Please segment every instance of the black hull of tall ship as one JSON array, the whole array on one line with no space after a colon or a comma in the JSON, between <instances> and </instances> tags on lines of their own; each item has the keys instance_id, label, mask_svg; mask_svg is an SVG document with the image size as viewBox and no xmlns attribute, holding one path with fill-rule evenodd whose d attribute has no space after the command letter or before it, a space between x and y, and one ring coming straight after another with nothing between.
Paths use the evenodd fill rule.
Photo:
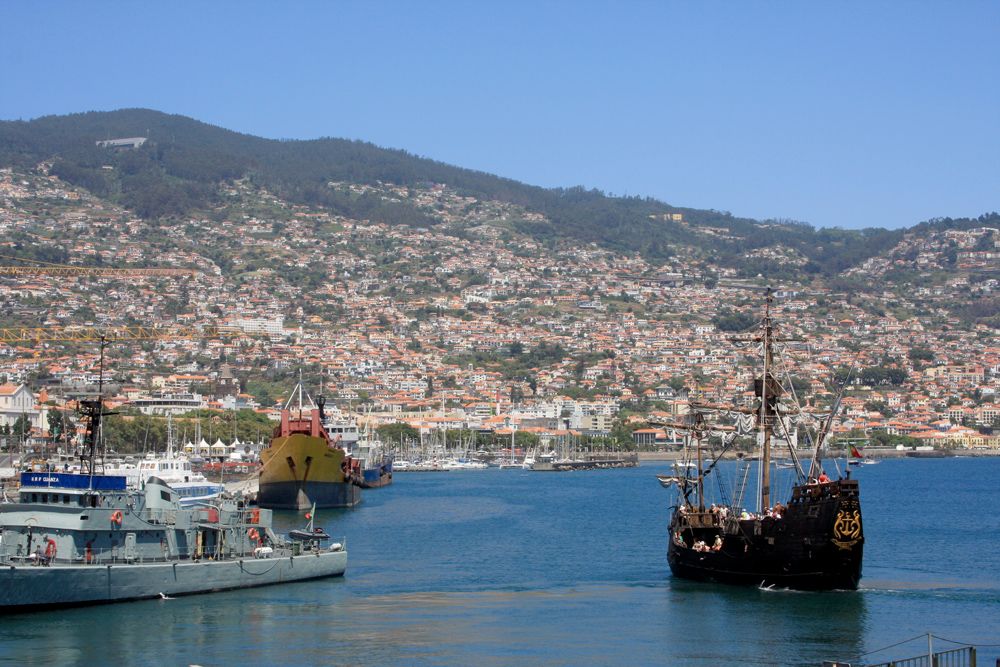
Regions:
<instances>
[{"instance_id":1,"label":"black hull of tall ship","mask_svg":"<svg viewBox=\"0 0 1000 667\"><path fill-rule=\"evenodd\" d=\"M781 518L720 519L719 514L677 511L672 517L668 550L668 563L675 576L695 580L732 584L807 590L857 589L861 577L864 540L857 480L840 481L795 487L793 497ZM718 550L710 550L718 535L723 542ZM703 542L708 550L695 550L695 542Z\"/></svg>"}]
</instances>

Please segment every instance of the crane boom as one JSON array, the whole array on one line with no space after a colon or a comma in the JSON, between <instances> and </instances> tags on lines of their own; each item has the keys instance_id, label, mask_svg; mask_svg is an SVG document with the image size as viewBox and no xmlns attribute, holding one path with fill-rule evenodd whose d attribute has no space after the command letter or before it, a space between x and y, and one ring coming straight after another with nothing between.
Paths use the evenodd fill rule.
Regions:
<instances>
[{"instance_id":1,"label":"crane boom","mask_svg":"<svg viewBox=\"0 0 1000 667\"><path fill-rule=\"evenodd\" d=\"M0 266L0 275L18 276L37 275L67 276L82 275L113 277L164 276L176 276L194 275L200 273L197 269L189 268L145 267L100 267L59 264L0 254L0 259L13 260L20 262L32 262L32 265L16 265Z\"/></svg>"},{"instance_id":2,"label":"crane boom","mask_svg":"<svg viewBox=\"0 0 1000 667\"><path fill-rule=\"evenodd\" d=\"M101 328L97 327L62 327L55 326L39 328L0 328L0 343L11 343L65 342L70 341L86 342L101 341L111 342L145 340L186 339L213 338L220 335L220 330L216 327L157 327L141 326Z\"/></svg>"},{"instance_id":3,"label":"crane boom","mask_svg":"<svg viewBox=\"0 0 1000 667\"><path fill-rule=\"evenodd\" d=\"M58 276L65 276L84 275L106 277L167 276L174 277L197 274L198 270L187 268L122 268L100 267L64 266L0 266L0 275L13 276L47 275Z\"/></svg>"}]
</instances>

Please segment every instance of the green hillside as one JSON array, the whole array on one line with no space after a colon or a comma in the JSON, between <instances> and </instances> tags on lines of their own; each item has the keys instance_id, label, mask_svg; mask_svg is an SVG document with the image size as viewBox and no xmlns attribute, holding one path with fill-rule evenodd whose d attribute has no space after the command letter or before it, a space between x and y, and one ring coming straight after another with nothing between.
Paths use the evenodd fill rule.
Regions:
<instances>
[{"instance_id":1,"label":"green hillside","mask_svg":"<svg viewBox=\"0 0 1000 667\"><path fill-rule=\"evenodd\" d=\"M28 169L42 162L51 162L51 173L98 196L127 207L143 218L181 217L206 212L220 203L219 185L244 177L290 202L323 208L345 216L421 226L433 226L438 219L406 203L388 202L377 196L355 196L327 186L332 181L365 184L381 182L409 186L441 182L475 198L510 202L544 215L548 222L518 222L519 229L539 239L565 239L594 243L625 252L638 252L653 260L669 260L678 245L691 246L714 264L736 268L741 276L762 275L780 280L834 275L896 245L903 231L822 229L792 222L760 222L719 212L675 207L649 198L613 197L584 188L545 189L362 142L330 138L302 141L270 140L234 132L185 117L141 109L42 117L31 121L0 122L0 165ZM805 259L787 263L746 255L748 251L782 245ZM146 136L147 142L137 150L116 151L96 146L96 140ZM668 213L682 213L683 223L668 218Z\"/></svg>"}]
</instances>

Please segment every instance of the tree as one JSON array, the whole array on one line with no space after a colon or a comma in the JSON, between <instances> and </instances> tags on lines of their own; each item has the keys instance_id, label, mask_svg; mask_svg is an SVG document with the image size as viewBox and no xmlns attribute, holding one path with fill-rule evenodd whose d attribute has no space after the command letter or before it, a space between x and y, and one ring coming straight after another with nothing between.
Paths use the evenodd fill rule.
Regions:
<instances>
[{"instance_id":1,"label":"tree","mask_svg":"<svg viewBox=\"0 0 1000 667\"><path fill-rule=\"evenodd\" d=\"M877 412L886 417L892 417L896 412L890 408L886 402L879 400L869 400L864 403L864 408L870 412Z\"/></svg>"},{"instance_id":2,"label":"tree","mask_svg":"<svg viewBox=\"0 0 1000 667\"><path fill-rule=\"evenodd\" d=\"M32 429L30 420L25 414L21 414L15 421L11 428L11 435L17 443L26 439L30 436Z\"/></svg>"},{"instance_id":3,"label":"tree","mask_svg":"<svg viewBox=\"0 0 1000 667\"><path fill-rule=\"evenodd\" d=\"M856 379L856 375L852 373L852 369L845 366L836 368L833 375L833 383L837 386L844 386L849 380Z\"/></svg>"},{"instance_id":4,"label":"tree","mask_svg":"<svg viewBox=\"0 0 1000 667\"><path fill-rule=\"evenodd\" d=\"M899 368L895 368L880 366L867 367L861 371L860 378L863 384L870 385L889 385L898 386L902 384L906 381L907 375L905 371Z\"/></svg>"},{"instance_id":5,"label":"tree","mask_svg":"<svg viewBox=\"0 0 1000 667\"><path fill-rule=\"evenodd\" d=\"M401 422L397 422L380 426L376 430L381 440L389 444L396 444L409 441L411 442L419 440L419 432L414 428L408 424Z\"/></svg>"},{"instance_id":6,"label":"tree","mask_svg":"<svg viewBox=\"0 0 1000 667\"><path fill-rule=\"evenodd\" d=\"M541 441L537 434L519 430L515 432L514 438L515 442L515 447L528 448L537 447Z\"/></svg>"},{"instance_id":7,"label":"tree","mask_svg":"<svg viewBox=\"0 0 1000 667\"><path fill-rule=\"evenodd\" d=\"M805 396L810 392L811 386L810 382L807 379L796 376L791 376L790 383L795 392L800 398Z\"/></svg>"},{"instance_id":8,"label":"tree","mask_svg":"<svg viewBox=\"0 0 1000 667\"><path fill-rule=\"evenodd\" d=\"M712 319L712 323L721 331L727 331L732 332L739 331L743 331L753 326L756 321L756 317L750 313L744 313L728 309L723 309Z\"/></svg>"},{"instance_id":9,"label":"tree","mask_svg":"<svg viewBox=\"0 0 1000 667\"><path fill-rule=\"evenodd\" d=\"M54 409L50 409L47 413L47 418L49 435L52 441L58 441L62 439L67 432L71 430L72 426L69 416L60 410Z\"/></svg>"}]
</instances>

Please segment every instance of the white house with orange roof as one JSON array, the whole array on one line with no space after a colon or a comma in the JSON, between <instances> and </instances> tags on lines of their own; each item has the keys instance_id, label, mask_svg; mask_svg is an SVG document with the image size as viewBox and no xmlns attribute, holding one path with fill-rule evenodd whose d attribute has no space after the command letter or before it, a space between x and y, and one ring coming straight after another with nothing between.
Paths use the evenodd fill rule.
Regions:
<instances>
[{"instance_id":1,"label":"white house with orange roof","mask_svg":"<svg viewBox=\"0 0 1000 667\"><path fill-rule=\"evenodd\" d=\"M33 428L42 428L45 424L45 410L38 402L34 394L23 384L16 385L12 384L2 384L0 388L0 425L12 425L23 415L27 417Z\"/></svg>"}]
</instances>

